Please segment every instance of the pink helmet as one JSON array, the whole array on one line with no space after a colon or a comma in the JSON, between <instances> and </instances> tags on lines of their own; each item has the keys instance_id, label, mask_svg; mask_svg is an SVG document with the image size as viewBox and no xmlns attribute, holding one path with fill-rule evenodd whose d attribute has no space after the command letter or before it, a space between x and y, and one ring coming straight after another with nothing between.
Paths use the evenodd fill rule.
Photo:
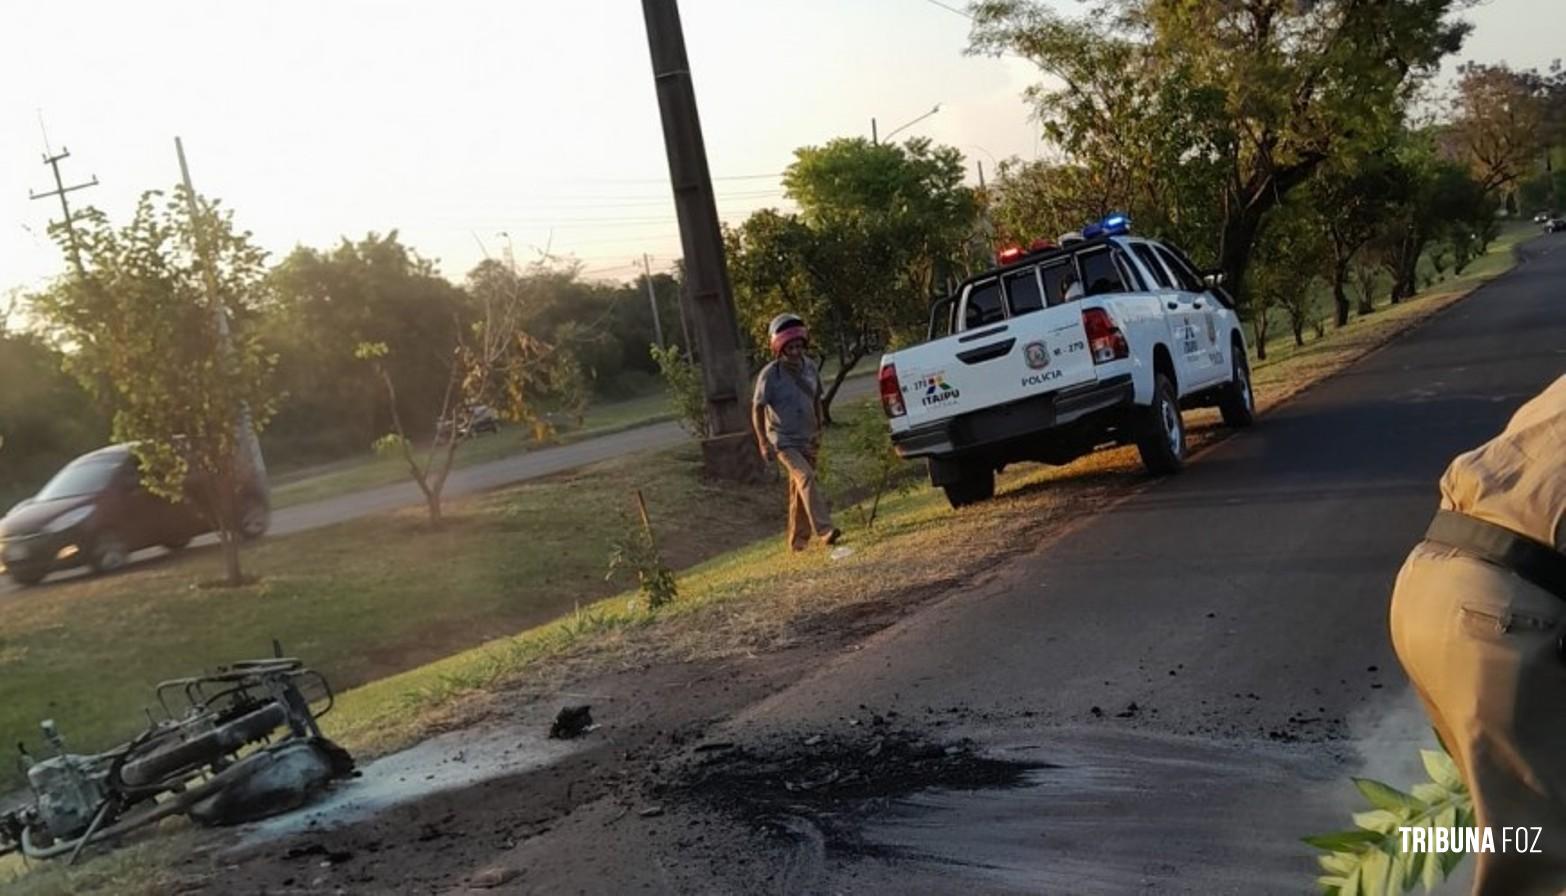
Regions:
<instances>
[{"instance_id":1,"label":"pink helmet","mask_svg":"<svg viewBox=\"0 0 1566 896\"><path fill-rule=\"evenodd\" d=\"M797 316L791 313L784 313L773 319L769 325L770 346L774 356L780 356L787 344L797 339L808 341L808 331L803 321Z\"/></svg>"}]
</instances>

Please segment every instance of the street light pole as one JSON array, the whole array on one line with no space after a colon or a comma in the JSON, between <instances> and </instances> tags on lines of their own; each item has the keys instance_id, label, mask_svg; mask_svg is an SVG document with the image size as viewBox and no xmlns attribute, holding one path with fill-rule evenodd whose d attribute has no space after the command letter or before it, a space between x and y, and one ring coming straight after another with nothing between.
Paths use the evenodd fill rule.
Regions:
<instances>
[{"instance_id":1,"label":"street light pole","mask_svg":"<svg viewBox=\"0 0 1566 896\"><path fill-rule=\"evenodd\" d=\"M915 124L938 113L941 105L937 104L930 111L895 129L887 134L887 140L890 141L892 137ZM874 127L874 118L872 122Z\"/></svg>"}]
</instances>

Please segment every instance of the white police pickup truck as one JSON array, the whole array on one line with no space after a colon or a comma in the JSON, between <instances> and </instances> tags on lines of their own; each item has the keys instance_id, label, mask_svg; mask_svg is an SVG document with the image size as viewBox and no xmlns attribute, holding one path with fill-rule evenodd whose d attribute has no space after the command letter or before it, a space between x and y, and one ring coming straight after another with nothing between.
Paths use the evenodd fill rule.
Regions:
<instances>
[{"instance_id":1,"label":"white police pickup truck","mask_svg":"<svg viewBox=\"0 0 1566 896\"><path fill-rule=\"evenodd\" d=\"M897 452L904 458L927 458L932 484L942 487L954 508L993 497L995 474L1009 464L1024 461L1065 464L1104 445L1137 444L1146 469L1160 475L1178 472L1186 460L1182 408L1218 406L1227 425L1242 427L1253 422L1254 406L1241 323L1216 275L1202 276L1179 249L1159 241L1132 236L1126 216L1113 215L1059 241L1000 253L1000 266L964 282L953 296L931 308L930 341L883 356L879 373L879 391Z\"/></svg>"}]
</instances>

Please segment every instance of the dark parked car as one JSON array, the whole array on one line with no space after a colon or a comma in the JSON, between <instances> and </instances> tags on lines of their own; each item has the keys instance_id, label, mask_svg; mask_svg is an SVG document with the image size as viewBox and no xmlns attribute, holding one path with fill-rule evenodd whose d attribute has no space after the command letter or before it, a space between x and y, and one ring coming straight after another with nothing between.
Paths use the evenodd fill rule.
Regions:
<instances>
[{"instance_id":1,"label":"dark parked car","mask_svg":"<svg viewBox=\"0 0 1566 896\"><path fill-rule=\"evenodd\" d=\"M129 445L113 445L79 457L61 470L35 496L15 506L0 522L0 558L10 579L22 585L36 584L51 572L83 566L105 573L122 567L135 551L160 545L171 550L181 549L197 536L213 530L205 515L191 499L171 502L145 489L138 474L139 463ZM251 481L240 494L241 534L249 540L265 535L271 519L265 484Z\"/></svg>"},{"instance_id":2,"label":"dark parked car","mask_svg":"<svg viewBox=\"0 0 1566 896\"><path fill-rule=\"evenodd\" d=\"M1552 233L1566 231L1566 219L1556 217L1548 220L1543 226L1545 232Z\"/></svg>"}]
</instances>

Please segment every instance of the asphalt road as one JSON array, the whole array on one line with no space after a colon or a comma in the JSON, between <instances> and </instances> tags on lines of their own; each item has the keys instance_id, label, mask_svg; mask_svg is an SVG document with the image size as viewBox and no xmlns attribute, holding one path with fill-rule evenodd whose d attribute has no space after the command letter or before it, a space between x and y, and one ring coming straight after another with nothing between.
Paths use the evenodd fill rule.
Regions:
<instances>
[{"instance_id":1,"label":"asphalt road","mask_svg":"<svg viewBox=\"0 0 1566 896\"><path fill-rule=\"evenodd\" d=\"M1437 506L1436 481L1451 458L1493 436L1520 404L1566 369L1566 236L1533 242L1528 262L1470 298L1196 459L1181 477L1154 484L1042 547L978 591L960 594L917 614L751 710L731 725L736 740L769 731L820 730L873 710L909 719L951 718L942 738L970 737L989 755L1052 764L1028 774L1029 787L929 794L894 802L867 824L854 851L806 850L789 871L804 892L1057 893L1306 893L1318 871L1300 836L1346 827L1355 802L1347 775L1369 768L1410 785L1419 747L1433 744L1390 647L1385 613L1395 573Z\"/></svg>"}]
</instances>

